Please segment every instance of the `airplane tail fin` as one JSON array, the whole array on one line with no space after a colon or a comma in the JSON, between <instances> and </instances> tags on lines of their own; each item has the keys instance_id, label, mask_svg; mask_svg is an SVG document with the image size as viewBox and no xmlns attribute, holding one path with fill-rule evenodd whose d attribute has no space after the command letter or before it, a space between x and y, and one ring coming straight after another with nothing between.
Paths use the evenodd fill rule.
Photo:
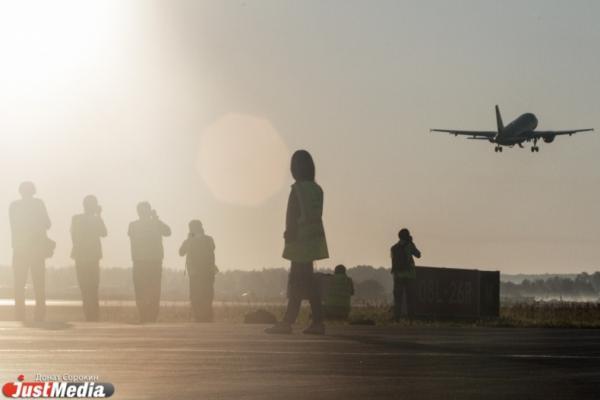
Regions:
<instances>
[{"instance_id":1,"label":"airplane tail fin","mask_svg":"<svg viewBox=\"0 0 600 400\"><path fill-rule=\"evenodd\" d=\"M497 125L498 133L499 134L503 131L504 127L502 119L498 105L496 105L495 108Z\"/></svg>"}]
</instances>

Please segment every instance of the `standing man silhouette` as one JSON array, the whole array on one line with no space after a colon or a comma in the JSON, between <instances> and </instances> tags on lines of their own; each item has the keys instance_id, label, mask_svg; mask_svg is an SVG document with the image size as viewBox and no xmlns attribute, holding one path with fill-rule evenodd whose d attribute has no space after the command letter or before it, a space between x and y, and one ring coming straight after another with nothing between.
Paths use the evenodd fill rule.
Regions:
<instances>
[{"instance_id":1,"label":"standing man silhouette","mask_svg":"<svg viewBox=\"0 0 600 400\"><path fill-rule=\"evenodd\" d=\"M16 320L25 321L25 287L30 270L35 292L36 305L34 317L36 321L43 321L45 317L45 259L50 257L54 250L54 242L47 238L47 232L52 226L44 202L35 197L36 191L35 185L31 182L22 182L18 188L22 199L12 202L9 209L9 215L12 237L14 281L15 304Z\"/></svg>"},{"instance_id":2,"label":"standing man silhouette","mask_svg":"<svg viewBox=\"0 0 600 400\"><path fill-rule=\"evenodd\" d=\"M100 274L100 267L99 262L102 257L102 249L101 238L107 237L107 229L101 216L102 210L95 196L89 195L84 198L83 203L84 213L73 216L71 226L71 234L73 246L71 256L75 262L77 277L82 296L84 314L87 321L97 321L99 313L99 301L98 294Z\"/></svg>"},{"instance_id":3,"label":"standing man silhouette","mask_svg":"<svg viewBox=\"0 0 600 400\"><path fill-rule=\"evenodd\" d=\"M189 232L188 237L182 244L179 251L180 256L186 256L186 269L189 276L190 299L195 322L212 322L213 318L213 312L212 305L214 297L214 285L217 268L215 262L215 246L213 238L205 233L202 223L198 220L192 220L189 224Z\"/></svg>"},{"instance_id":4,"label":"standing man silhouette","mask_svg":"<svg viewBox=\"0 0 600 400\"><path fill-rule=\"evenodd\" d=\"M407 313L409 318L413 318L416 296L416 287L415 289L416 274L414 257L421 258L421 253L414 243L409 230L404 228L399 231L398 235L399 241L391 247L392 268L391 270L394 280L394 287L393 291L394 297L394 320L398 321L401 317L402 297L406 296Z\"/></svg>"},{"instance_id":5,"label":"standing man silhouette","mask_svg":"<svg viewBox=\"0 0 600 400\"><path fill-rule=\"evenodd\" d=\"M137 306L141 322L155 322L159 311L161 287L162 265L164 257L163 238L171 235L171 228L161 220L148 202L142 202L137 205L137 211L139 219L130 223L128 233L130 239L133 264L133 279Z\"/></svg>"},{"instance_id":6,"label":"standing man silhouette","mask_svg":"<svg viewBox=\"0 0 600 400\"><path fill-rule=\"evenodd\" d=\"M307 334L325 334L325 328L323 321L320 289L314 273L313 264L315 260L325 259L329 257L322 217L323 207L323 190L315 181L315 166L311 154L303 149L294 153L291 160L291 172L295 182L292 186L288 201L286 217L286 229L284 235L285 243L283 258L292 261L288 281L288 306L283 320L265 331L269 333L291 333L293 324L296 320L299 313L302 299L308 299L311 305L312 317L311 325L303 331Z\"/></svg>"}]
</instances>

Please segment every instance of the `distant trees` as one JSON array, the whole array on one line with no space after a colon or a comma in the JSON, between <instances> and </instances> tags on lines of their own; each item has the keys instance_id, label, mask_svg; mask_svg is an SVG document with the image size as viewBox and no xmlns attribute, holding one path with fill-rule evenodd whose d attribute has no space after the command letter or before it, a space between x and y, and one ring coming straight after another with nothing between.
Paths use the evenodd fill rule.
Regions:
<instances>
[{"instance_id":1,"label":"distant trees","mask_svg":"<svg viewBox=\"0 0 600 400\"><path fill-rule=\"evenodd\" d=\"M222 301L265 302L283 302L286 297L288 270L283 268L274 268L250 271L222 271L216 276L215 289L216 299ZM501 296L507 298L532 297L547 297L572 299L580 297L598 299L600 295L600 271L591 274L585 273L567 276L544 276L544 279L525 279L520 282L501 282ZM348 269L348 275L355 281L355 301L390 301L392 296L393 282L389 269L361 265ZM111 300L133 300L133 289L131 269L125 268L101 268L100 299ZM47 294L50 299L80 300L80 293L73 267L47 269ZM163 273L162 290L162 298L167 301L188 300L188 279L182 270L165 269ZM10 267L0 267L0 298L9 298L13 296L12 287L12 271ZM331 269L325 269L320 272L331 273Z\"/></svg>"},{"instance_id":2,"label":"distant trees","mask_svg":"<svg viewBox=\"0 0 600 400\"><path fill-rule=\"evenodd\" d=\"M369 279L364 281L355 283L355 300L359 300L368 301L376 300L381 301L386 299L386 294L383 285L377 281L373 279Z\"/></svg>"},{"instance_id":3,"label":"distant trees","mask_svg":"<svg viewBox=\"0 0 600 400\"><path fill-rule=\"evenodd\" d=\"M578 275L573 279L556 276L545 279L538 279L534 280L526 279L520 283L506 282L501 282L501 296L506 297L566 297L570 298L585 297L598 297L600 293L600 272L595 272L594 274L582 273Z\"/></svg>"}]
</instances>

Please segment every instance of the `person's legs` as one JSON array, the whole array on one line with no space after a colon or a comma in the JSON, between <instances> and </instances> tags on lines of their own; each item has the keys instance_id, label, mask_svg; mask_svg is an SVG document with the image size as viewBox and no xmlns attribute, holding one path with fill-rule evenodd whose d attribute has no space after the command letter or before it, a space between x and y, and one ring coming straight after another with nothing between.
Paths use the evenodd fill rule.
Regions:
<instances>
[{"instance_id":1,"label":"person's legs","mask_svg":"<svg viewBox=\"0 0 600 400\"><path fill-rule=\"evenodd\" d=\"M46 309L45 279L45 261L43 258L41 259L32 260L31 269L32 280L34 288L36 304L35 309L34 317L35 321L42 321L45 319Z\"/></svg>"},{"instance_id":2,"label":"person's legs","mask_svg":"<svg viewBox=\"0 0 600 400\"><path fill-rule=\"evenodd\" d=\"M202 274L197 273L190 276L190 298L194 319L197 322L208 322L212 321L212 315L211 311L212 299L210 290L212 290L212 286L208 280L208 277Z\"/></svg>"},{"instance_id":3,"label":"person's legs","mask_svg":"<svg viewBox=\"0 0 600 400\"><path fill-rule=\"evenodd\" d=\"M81 294L83 312L86 319L88 319L87 310L87 291L85 266L80 260L75 260L75 265L76 275Z\"/></svg>"},{"instance_id":4,"label":"person's legs","mask_svg":"<svg viewBox=\"0 0 600 400\"><path fill-rule=\"evenodd\" d=\"M213 284L209 276L204 276L199 279L197 287L197 311L197 320L201 322L211 322L213 319L212 300L213 302L213 290L214 292Z\"/></svg>"},{"instance_id":5,"label":"person's legs","mask_svg":"<svg viewBox=\"0 0 600 400\"><path fill-rule=\"evenodd\" d=\"M95 321L98 319L99 309L98 298L99 276L99 261L76 261L76 269L78 282L81 290L84 315L87 321Z\"/></svg>"},{"instance_id":6,"label":"person's legs","mask_svg":"<svg viewBox=\"0 0 600 400\"><path fill-rule=\"evenodd\" d=\"M159 313L160 303L161 289L162 267L162 262L153 262L151 266L149 274L148 287L148 297L147 301L148 313L148 320L152 322L156 321Z\"/></svg>"},{"instance_id":7,"label":"person's legs","mask_svg":"<svg viewBox=\"0 0 600 400\"><path fill-rule=\"evenodd\" d=\"M301 302L303 298L309 299L313 308L313 314L316 313L316 317L322 320L320 305L320 297L317 305L317 297L309 293L313 285L312 278L313 272L312 263L300 263L292 262L288 279L288 302L285 314L281 322L272 327L265 330L268 333L291 333L291 327L295 322L298 316L301 306Z\"/></svg>"},{"instance_id":8,"label":"person's legs","mask_svg":"<svg viewBox=\"0 0 600 400\"><path fill-rule=\"evenodd\" d=\"M316 277L312 271L313 267L311 262L311 279L309 279L309 295L310 293L309 301L311 306L312 318L312 324L322 324L323 322L322 304L321 299L321 293L319 283L316 278Z\"/></svg>"},{"instance_id":9,"label":"person's legs","mask_svg":"<svg viewBox=\"0 0 600 400\"><path fill-rule=\"evenodd\" d=\"M404 279L399 278L394 276L394 287L393 291L394 299L394 312L393 312L395 320L399 320L402 316L402 302L406 289Z\"/></svg>"},{"instance_id":10,"label":"person's legs","mask_svg":"<svg viewBox=\"0 0 600 400\"><path fill-rule=\"evenodd\" d=\"M197 275L193 274L189 276L189 291L190 303L193 317L195 321L198 321L199 316L200 312L199 307L199 301Z\"/></svg>"},{"instance_id":11,"label":"person's legs","mask_svg":"<svg viewBox=\"0 0 600 400\"><path fill-rule=\"evenodd\" d=\"M25 288L29 267L27 260L24 254L15 253L13 256L14 290L15 302L15 319L19 321L25 321Z\"/></svg>"},{"instance_id":12,"label":"person's legs","mask_svg":"<svg viewBox=\"0 0 600 400\"><path fill-rule=\"evenodd\" d=\"M208 322L212 322L214 318L213 309L212 305L214 298L214 276L208 276L205 281L204 288L204 297L203 295L204 303L205 314Z\"/></svg>"},{"instance_id":13,"label":"person's legs","mask_svg":"<svg viewBox=\"0 0 600 400\"><path fill-rule=\"evenodd\" d=\"M409 318L413 318L415 313L416 291L416 283L415 279L408 279L406 283L406 295L407 313Z\"/></svg>"},{"instance_id":14,"label":"person's legs","mask_svg":"<svg viewBox=\"0 0 600 400\"><path fill-rule=\"evenodd\" d=\"M311 324L302 332L306 334L325 334L325 327L323 321L323 315L321 299L321 294L320 283L317 277L314 273L313 267L313 263L307 263L305 267L306 271L305 282L305 288L311 307Z\"/></svg>"},{"instance_id":15,"label":"person's legs","mask_svg":"<svg viewBox=\"0 0 600 400\"><path fill-rule=\"evenodd\" d=\"M145 267L144 263L134 262L133 269L133 281L135 294L136 304L141 322L146 322L145 291L145 284L144 280L145 276Z\"/></svg>"},{"instance_id":16,"label":"person's legs","mask_svg":"<svg viewBox=\"0 0 600 400\"><path fill-rule=\"evenodd\" d=\"M99 317L99 292L100 270L99 260L91 264L89 292L89 321L97 321Z\"/></svg>"},{"instance_id":17,"label":"person's legs","mask_svg":"<svg viewBox=\"0 0 600 400\"><path fill-rule=\"evenodd\" d=\"M302 299L295 294L288 294L288 302L285 314L283 318L283 322L287 324L292 325L296 320L298 316L300 310L301 304Z\"/></svg>"},{"instance_id":18,"label":"person's legs","mask_svg":"<svg viewBox=\"0 0 600 400\"><path fill-rule=\"evenodd\" d=\"M312 290L312 263L300 263L292 262L288 279L288 303L283 322L290 325L294 324L298 316L301 306L301 302L304 297L309 299L313 296L309 295L310 288Z\"/></svg>"}]
</instances>

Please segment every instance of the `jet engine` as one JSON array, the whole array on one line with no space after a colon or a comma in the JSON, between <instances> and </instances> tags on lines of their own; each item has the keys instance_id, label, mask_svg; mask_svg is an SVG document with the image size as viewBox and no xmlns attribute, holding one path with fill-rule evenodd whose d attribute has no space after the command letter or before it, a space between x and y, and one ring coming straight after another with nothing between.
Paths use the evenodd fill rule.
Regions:
<instances>
[{"instance_id":1,"label":"jet engine","mask_svg":"<svg viewBox=\"0 0 600 400\"><path fill-rule=\"evenodd\" d=\"M544 136L543 139L545 143L552 143L554 141L555 137L555 135L552 135L548 136Z\"/></svg>"}]
</instances>

